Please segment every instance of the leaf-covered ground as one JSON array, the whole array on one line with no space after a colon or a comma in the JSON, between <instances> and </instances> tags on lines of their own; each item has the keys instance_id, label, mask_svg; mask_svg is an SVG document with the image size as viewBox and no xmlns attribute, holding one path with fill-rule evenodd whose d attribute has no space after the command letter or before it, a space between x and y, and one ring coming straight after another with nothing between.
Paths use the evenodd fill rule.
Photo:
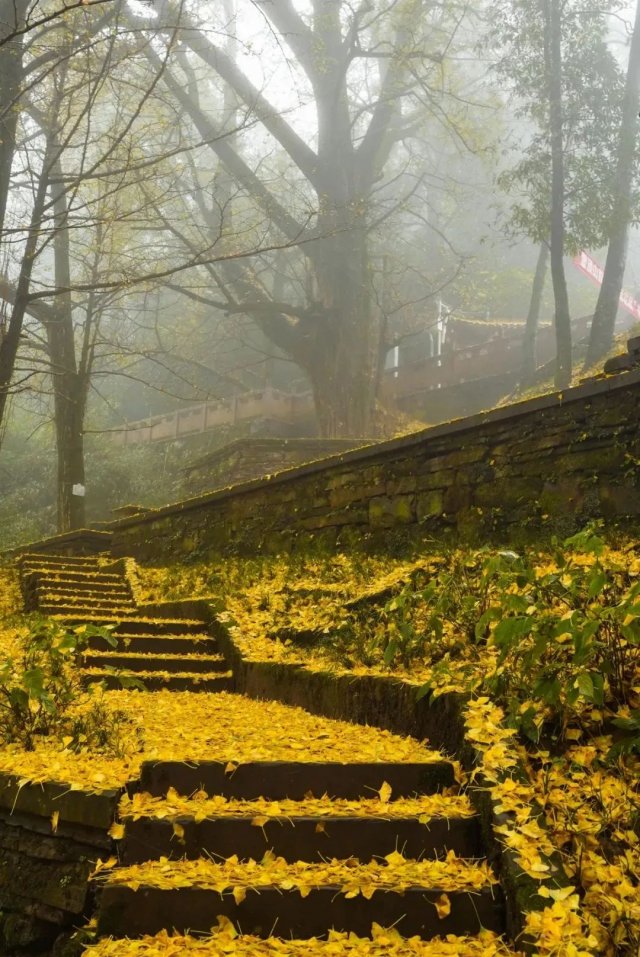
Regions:
<instances>
[{"instance_id":1,"label":"leaf-covered ground","mask_svg":"<svg viewBox=\"0 0 640 957\"><path fill-rule=\"evenodd\" d=\"M38 742L35 751L27 752L18 745L6 745L0 749L0 770L14 774L27 781L56 780L82 790L101 790L120 786L138 775L143 760L221 761L239 764L264 760L303 760L351 762L355 753L362 762L408 761L427 762L440 759L440 755L412 739L399 736L384 730L363 727L310 715L302 709L267 701L263 702L225 693L110 691L101 694L106 710L125 714L130 721L122 726L121 756L101 755L90 748L75 752L57 740L44 738ZM89 706L92 697L86 696L77 703L78 710Z\"/></svg>"},{"instance_id":2,"label":"leaf-covered ground","mask_svg":"<svg viewBox=\"0 0 640 957\"><path fill-rule=\"evenodd\" d=\"M237 645L248 658L299 663L313 670L394 675L434 696L452 690L480 696L478 705L467 714L468 733L484 756L490 784L503 809L512 812L516 821L499 836L516 854L522 868L539 880L552 877L546 855L559 851L565 887L553 893L547 908L529 920L545 954L598 954L637 957L640 949L640 552L635 541L618 541L611 547L589 530L565 542L520 553L487 549L424 553L409 560L352 555L254 560L143 570L140 585L144 597L224 596L227 620ZM525 769L524 781L512 776L518 761Z\"/></svg>"},{"instance_id":3,"label":"leaf-covered ground","mask_svg":"<svg viewBox=\"0 0 640 957\"><path fill-rule=\"evenodd\" d=\"M339 555L328 558L265 559L139 570L138 598L153 600L197 596L222 599L235 641L248 658L297 662L311 669L393 675L431 696L455 689L472 695L466 719L469 737L482 754L485 783L513 820L498 836L514 852L522 868L537 879L554 878L547 854L559 852L558 889L540 888L549 906L529 918L530 929L539 938L539 954L572 957L587 954L638 956L640 941L640 556L634 541L609 546L590 531L569 541L523 552L487 550L432 551L408 559ZM136 776L142 759L220 759L234 763L265 759L295 759L312 752L315 759L349 761L356 752L365 760L429 760L433 755L416 743L382 732L311 717L302 711L231 696L168 693L108 692L101 699L107 713L121 714L119 755L42 739L31 753L12 743L0 750L0 767L27 780L58 779L78 788L104 789ZM19 605L15 573L4 567L0 573L1 651L11 656L27 628L14 614ZM431 945L443 950L406 951L404 942L365 944L344 937L333 952L477 954L477 942ZM172 954L181 944L166 935L133 945L125 953ZM254 944L240 938L227 951L270 953L270 944ZM91 707L91 698L82 695L74 705L80 712ZM210 948L218 945L186 941L184 949ZM504 952L487 938L485 954ZM524 777L513 776L518 761L524 769Z\"/></svg>"}]
</instances>

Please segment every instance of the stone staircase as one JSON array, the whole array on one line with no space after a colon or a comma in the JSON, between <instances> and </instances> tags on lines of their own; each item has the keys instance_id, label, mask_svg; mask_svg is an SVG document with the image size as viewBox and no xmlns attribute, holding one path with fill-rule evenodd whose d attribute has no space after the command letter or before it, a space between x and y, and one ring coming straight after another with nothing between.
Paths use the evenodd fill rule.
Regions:
<instances>
[{"instance_id":1,"label":"stone staircase","mask_svg":"<svg viewBox=\"0 0 640 957\"><path fill-rule=\"evenodd\" d=\"M21 555L19 566L26 610L39 612L70 627L92 625L107 629L117 643L115 647L100 634L89 634L87 648L78 662L85 682L103 681L107 687L118 688L123 686L122 676L135 676L147 690L213 691L232 690L232 675L215 639L208 634L206 622L194 619L145 617L143 609L137 605L121 562L94 556L89 557L35 554Z\"/></svg>"},{"instance_id":2,"label":"stone staircase","mask_svg":"<svg viewBox=\"0 0 640 957\"><path fill-rule=\"evenodd\" d=\"M309 938L326 938L331 929L369 938L373 923L427 940L448 935L478 935L483 929L501 933L504 929L504 908L500 886L483 856L479 823L465 794L455 793L453 767L448 761L436 760L423 764L355 763L351 764L266 762L231 767L212 762L185 765L168 761L143 765L140 793L124 797L119 810L125 833L119 843L120 865L98 878L97 935L102 938L116 938L109 953L117 953L116 941L168 932L191 936L207 935L211 954L228 952L217 947L215 926L220 919L232 922L245 935L299 941L301 955Z\"/></svg>"},{"instance_id":3,"label":"stone staircase","mask_svg":"<svg viewBox=\"0 0 640 957\"><path fill-rule=\"evenodd\" d=\"M292 760L235 762L154 760L143 764L139 781L131 784L120 803L118 821L110 832L116 840L118 862L95 875L92 897L96 901L95 942L85 948L86 957L112 957L122 952L149 957L193 951L205 957L240 951L257 957L262 954L307 957L309 950L330 957L346 952L343 934L355 934L347 950L363 957L381 957L390 953L428 957L446 954L474 955L514 953L495 936L505 932L505 904L501 888L484 852L481 824L466 794L457 786L453 763L425 750L425 759L413 762L359 761L357 753L349 763ZM84 624L106 627L118 643L114 649L103 634L88 629L88 644L80 663L85 681L101 680L120 688L119 674L140 675L146 689L224 690L231 684L224 661L203 620L148 618L136 603L122 563L100 558L24 555L20 562L25 605L71 627ZM379 927L394 928L404 939L400 950L380 944Z\"/></svg>"}]
</instances>

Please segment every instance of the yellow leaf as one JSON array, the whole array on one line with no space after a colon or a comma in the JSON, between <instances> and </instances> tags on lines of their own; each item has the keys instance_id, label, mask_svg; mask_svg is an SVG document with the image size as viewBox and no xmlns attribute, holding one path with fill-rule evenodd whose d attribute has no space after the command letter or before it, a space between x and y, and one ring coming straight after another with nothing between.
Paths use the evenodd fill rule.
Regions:
<instances>
[{"instance_id":1,"label":"yellow leaf","mask_svg":"<svg viewBox=\"0 0 640 957\"><path fill-rule=\"evenodd\" d=\"M98 860L95 865L94 869L89 877L93 877L95 876L104 870L108 870L114 867L118 864L118 860L115 856L111 856L106 860Z\"/></svg>"},{"instance_id":2,"label":"yellow leaf","mask_svg":"<svg viewBox=\"0 0 640 957\"><path fill-rule=\"evenodd\" d=\"M211 928L212 933L214 933L219 937L224 937L233 940L238 936L238 932L230 919L224 915L218 915L217 920L218 921L217 925Z\"/></svg>"},{"instance_id":3,"label":"yellow leaf","mask_svg":"<svg viewBox=\"0 0 640 957\"><path fill-rule=\"evenodd\" d=\"M238 765L231 761L229 761L226 765L224 769L224 773L228 775L232 775L237 769Z\"/></svg>"},{"instance_id":4,"label":"yellow leaf","mask_svg":"<svg viewBox=\"0 0 640 957\"><path fill-rule=\"evenodd\" d=\"M450 915L451 909L451 904L449 896L443 892L435 902L436 909L439 919L443 919Z\"/></svg>"},{"instance_id":5,"label":"yellow leaf","mask_svg":"<svg viewBox=\"0 0 640 957\"><path fill-rule=\"evenodd\" d=\"M235 902L238 905L242 903L245 900L247 892L245 887L241 886L235 886L232 891Z\"/></svg>"},{"instance_id":6,"label":"yellow leaf","mask_svg":"<svg viewBox=\"0 0 640 957\"><path fill-rule=\"evenodd\" d=\"M51 828L53 833L57 832L58 825L60 812L57 810L52 813L51 818Z\"/></svg>"},{"instance_id":7,"label":"yellow leaf","mask_svg":"<svg viewBox=\"0 0 640 957\"><path fill-rule=\"evenodd\" d=\"M124 836L125 832L125 828L124 824L114 822L111 826L108 831L109 836L114 840L121 840Z\"/></svg>"},{"instance_id":8,"label":"yellow leaf","mask_svg":"<svg viewBox=\"0 0 640 957\"><path fill-rule=\"evenodd\" d=\"M380 797L381 802L388 803L391 797L392 789L390 785L385 781L382 785L378 792Z\"/></svg>"},{"instance_id":9,"label":"yellow leaf","mask_svg":"<svg viewBox=\"0 0 640 957\"><path fill-rule=\"evenodd\" d=\"M173 835L177 838L179 843L183 844L185 843L184 836L184 827L177 822L173 822Z\"/></svg>"},{"instance_id":10,"label":"yellow leaf","mask_svg":"<svg viewBox=\"0 0 640 957\"><path fill-rule=\"evenodd\" d=\"M251 821L252 826L260 827L262 828L268 822L269 818L264 815L259 815L254 817Z\"/></svg>"},{"instance_id":11,"label":"yellow leaf","mask_svg":"<svg viewBox=\"0 0 640 957\"><path fill-rule=\"evenodd\" d=\"M315 832L318 833L326 833L326 827L324 823L322 822L318 822L315 827Z\"/></svg>"}]
</instances>

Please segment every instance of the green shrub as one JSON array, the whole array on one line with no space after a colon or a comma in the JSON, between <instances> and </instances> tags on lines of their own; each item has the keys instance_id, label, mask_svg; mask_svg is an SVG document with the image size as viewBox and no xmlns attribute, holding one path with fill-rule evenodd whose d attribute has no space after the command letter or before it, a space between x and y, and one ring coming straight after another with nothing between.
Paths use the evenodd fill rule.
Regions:
<instances>
[{"instance_id":1,"label":"green shrub","mask_svg":"<svg viewBox=\"0 0 640 957\"><path fill-rule=\"evenodd\" d=\"M474 595L477 612L473 634L478 654L471 653L465 663L456 665L455 672L464 674L471 690L481 688L504 702L513 724L536 741L544 724L561 736L570 722L580 721L586 710L598 716L605 705L614 710L625 708L633 697L640 666L640 581L591 528L556 545L549 557L522 556L508 551L484 558ZM436 666L434 677L422 690L430 692L445 673L454 674L451 659L445 656ZM483 674L478 664L491 665Z\"/></svg>"},{"instance_id":2,"label":"green shrub","mask_svg":"<svg viewBox=\"0 0 640 957\"><path fill-rule=\"evenodd\" d=\"M31 616L21 655L0 662L0 739L10 743L19 743L27 750L34 750L38 737L56 736L75 751L87 746L119 752L119 736L127 716L116 711L108 712L97 698L81 709L76 708L82 693L76 665L77 657L86 647L90 638L98 634L114 647L116 640L105 627L83 626L70 631L52 619Z\"/></svg>"}]
</instances>

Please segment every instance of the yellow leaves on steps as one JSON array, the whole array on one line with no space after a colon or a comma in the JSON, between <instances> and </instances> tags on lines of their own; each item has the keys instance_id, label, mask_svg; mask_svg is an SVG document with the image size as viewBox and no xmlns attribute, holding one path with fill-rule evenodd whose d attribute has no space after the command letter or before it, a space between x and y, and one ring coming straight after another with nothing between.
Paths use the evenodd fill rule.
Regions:
<instances>
[{"instance_id":1,"label":"yellow leaves on steps","mask_svg":"<svg viewBox=\"0 0 640 957\"><path fill-rule=\"evenodd\" d=\"M354 934L330 931L327 939L284 940L274 937L265 939L238 935L228 918L220 917L218 927L214 929L211 937L202 939L170 935L164 931L153 937L146 937L139 940L103 940L85 950L86 957L181 957L184 953L192 957L220 957L227 954L237 957L513 957L514 953L501 939L491 932L483 931L476 937L457 937L449 934L446 938L427 941L417 937L402 938L394 928L385 929L373 923L371 939L358 937Z\"/></svg>"},{"instance_id":2,"label":"yellow leaves on steps","mask_svg":"<svg viewBox=\"0 0 640 957\"><path fill-rule=\"evenodd\" d=\"M399 852L393 852L380 861L362 863L354 858L316 863L288 862L268 851L261 861L239 861L236 855L218 864L208 859L171 861L164 859L115 869L105 876L110 884L127 886L135 890L142 886L166 889L193 887L224 893L238 887L252 888L275 887L281 890L297 890L304 898L314 887L325 886L337 887L348 897L364 896L370 898L377 889L402 893L410 887L424 887L446 892L464 891L473 892L495 884L496 878L487 862L471 863L450 851L443 860L407 860ZM447 902L441 898L438 905L439 913L446 908Z\"/></svg>"},{"instance_id":3,"label":"yellow leaves on steps","mask_svg":"<svg viewBox=\"0 0 640 957\"><path fill-rule=\"evenodd\" d=\"M238 695L219 693L113 691L104 693L105 708L125 711L131 717L131 729L125 745L126 756L122 758L107 757L86 749L78 753L72 752L50 739L40 739L34 752L26 752L16 745L5 745L0 751L0 770L17 776L26 782L58 781L78 790L99 791L120 787L138 774L143 760L222 761L232 770L239 765L255 761L308 761L351 763L355 754L360 762L430 762L441 760L441 756L417 740L382 730L311 715L302 709L271 701L261 702ZM77 708L86 707L87 695L77 702Z\"/></svg>"},{"instance_id":4,"label":"yellow leaves on steps","mask_svg":"<svg viewBox=\"0 0 640 957\"><path fill-rule=\"evenodd\" d=\"M228 799L221 795L209 796L202 790L189 797L182 797L171 787L165 797L154 797L144 792L123 796L119 809L121 820L135 820L145 817L172 821L178 818L192 818L197 822L219 817L248 818L257 826L262 826L273 818L318 817L327 819L345 817L376 817L386 819L413 816L426 825L433 818L471 817L475 813L468 796L446 792L410 798L399 798L394 800L375 798L355 800L310 796L300 801L286 799L274 801L262 798L247 800ZM390 797L391 790L388 784L380 790Z\"/></svg>"}]
</instances>

